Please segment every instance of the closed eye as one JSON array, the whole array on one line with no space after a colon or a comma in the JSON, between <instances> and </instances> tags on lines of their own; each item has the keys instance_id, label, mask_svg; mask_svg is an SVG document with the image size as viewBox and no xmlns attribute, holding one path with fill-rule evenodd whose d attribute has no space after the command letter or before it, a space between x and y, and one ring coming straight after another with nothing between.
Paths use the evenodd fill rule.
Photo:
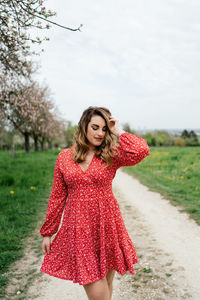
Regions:
<instances>
[{"instance_id":1,"label":"closed eye","mask_svg":"<svg viewBox=\"0 0 200 300\"><path fill-rule=\"evenodd\" d=\"M97 130L99 128L96 128L92 127L93 130ZM107 129L108 128L104 128L103 131L106 131Z\"/></svg>"}]
</instances>

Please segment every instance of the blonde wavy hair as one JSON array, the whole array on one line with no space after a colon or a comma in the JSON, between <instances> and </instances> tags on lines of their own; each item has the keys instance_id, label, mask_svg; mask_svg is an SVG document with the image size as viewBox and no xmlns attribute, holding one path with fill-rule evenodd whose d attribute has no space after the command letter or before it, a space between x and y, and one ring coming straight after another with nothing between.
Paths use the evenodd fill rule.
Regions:
<instances>
[{"instance_id":1,"label":"blonde wavy hair","mask_svg":"<svg viewBox=\"0 0 200 300\"><path fill-rule=\"evenodd\" d=\"M115 150L117 145L115 136L111 132L109 126L109 117L112 115L108 108L95 106L91 106L84 110L79 122L76 130L73 137L74 141L71 146L73 149L73 160L79 163L86 159L87 151L89 150L89 146L88 141L86 136L87 132L88 125L92 117L96 115L101 116L105 120L107 129L106 128L106 133L103 141L100 146L96 146L95 156L99 157L106 163L108 167L112 165L112 158L115 153Z\"/></svg>"}]
</instances>

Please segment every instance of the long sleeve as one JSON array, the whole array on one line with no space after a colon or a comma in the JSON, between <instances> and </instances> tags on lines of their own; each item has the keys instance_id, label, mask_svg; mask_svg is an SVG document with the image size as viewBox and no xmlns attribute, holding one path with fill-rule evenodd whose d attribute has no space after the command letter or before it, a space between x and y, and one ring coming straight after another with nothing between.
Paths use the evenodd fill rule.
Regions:
<instances>
[{"instance_id":1,"label":"long sleeve","mask_svg":"<svg viewBox=\"0 0 200 300\"><path fill-rule=\"evenodd\" d=\"M132 134L128 132L123 132L118 138L119 145L117 148L117 153L114 158L117 168L121 167L122 166L132 166L139 163L141 161L147 156L150 155L150 149L145 139L142 138L136 135Z\"/></svg>"},{"instance_id":2,"label":"long sleeve","mask_svg":"<svg viewBox=\"0 0 200 300\"><path fill-rule=\"evenodd\" d=\"M64 180L63 175L60 170L59 165L59 154L55 163L54 173L53 184L50 195L49 200L46 217L45 221L42 226L40 230L40 232L43 237L46 236L51 236L57 232L60 222L68 193L67 188L67 186Z\"/></svg>"}]
</instances>

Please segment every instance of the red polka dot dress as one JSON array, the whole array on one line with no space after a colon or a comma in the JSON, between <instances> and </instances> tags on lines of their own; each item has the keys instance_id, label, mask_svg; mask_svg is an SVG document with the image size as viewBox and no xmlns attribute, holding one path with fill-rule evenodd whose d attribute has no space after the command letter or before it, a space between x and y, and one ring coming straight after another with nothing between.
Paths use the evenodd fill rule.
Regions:
<instances>
[{"instance_id":1,"label":"red polka dot dress","mask_svg":"<svg viewBox=\"0 0 200 300\"><path fill-rule=\"evenodd\" d=\"M83 171L77 162L72 159L72 149L68 148L63 150L59 153L55 164L53 184L48 205L46 219L40 230L42 236L51 236L57 233L51 243L50 251L45 256L40 270L52 276L67 280L71 280L75 283L82 285L90 283L105 278L108 271L113 269L122 275L128 271L132 274L134 274L133 264L137 263L138 261L134 247L124 223L118 203L112 191L112 181L118 168L122 166L132 166L143 160L150 152L147 142L139 136L124 131L118 138L117 152L113 158L112 165L105 168L106 163L100 158L94 155L87 170ZM61 226L58 230L63 210L64 212Z\"/></svg>"}]
</instances>

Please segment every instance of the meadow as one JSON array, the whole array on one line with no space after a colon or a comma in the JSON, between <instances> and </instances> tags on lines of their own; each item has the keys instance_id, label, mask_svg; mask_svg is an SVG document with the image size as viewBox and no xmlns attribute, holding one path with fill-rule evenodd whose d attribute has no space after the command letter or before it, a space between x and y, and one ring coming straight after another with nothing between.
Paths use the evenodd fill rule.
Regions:
<instances>
[{"instance_id":1,"label":"meadow","mask_svg":"<svg viewBox=\"0 0 200 300\"><path fill-rule=\"evenodd\" d=\"M150 190L160 192L165 198L169 199L172 204L181 207L180 211L184 212L188 212L190 217L196 221L196 223L200 225L200 147L189 147L167 146L165 147L150 147L151 154L140 163L132 167L126 167L122 169L127 172L138 178L140 182L149 187Z\"/></svg>"},{"instance_id":2,"label":"meadow","mask_svg":"<svg viewBox=\"0 0 200 300\"><path fill-rule=\"evenodd\" d=\"M30 235L32 230L34 229L39 218L44 218L44 213L47 207L48 200L53 180L53 173L55 161L59 150L53 150L55 151L39 152L31 152L27 154L22 151L16 151L16 157L12 158L10 152L0 152L0 163L1 167L0 182L0 254L0 299L4 294L4 289L9 279L5 273L8 269L9 265L23 256L23 250L25 246L24 238Z\"/></svg>"},{"instance_id":3,"label":"meadow","mask_svg":"<svg viewBox=\"0 0 200 300\"><path fill-rule=\"evenodd\" d=\"M0 283L1 288L0 293L0 297L3 297L5 287L8 282L9 278L6 273L10 265L16 260L23 256L23 250L25 246L25 237L29 236L35 227L38 220L45 217L48 200L53 181L53 173L55 161L58 154L61 149L41 152L31 152L27 154L22 151L16 151L16 157L12 158L10 152L0 152L0 163L1 167L0 182L0 201L1 205L0 216ZM182 211L187 211L196 222L200 225L200 147L150 147L151 154L140 163L134 166L122 168L127 172L135 176L152 190L159 192L165 197L169 199L174 205L178 205L182 207Z\"/></svg>"}]
</instances>

